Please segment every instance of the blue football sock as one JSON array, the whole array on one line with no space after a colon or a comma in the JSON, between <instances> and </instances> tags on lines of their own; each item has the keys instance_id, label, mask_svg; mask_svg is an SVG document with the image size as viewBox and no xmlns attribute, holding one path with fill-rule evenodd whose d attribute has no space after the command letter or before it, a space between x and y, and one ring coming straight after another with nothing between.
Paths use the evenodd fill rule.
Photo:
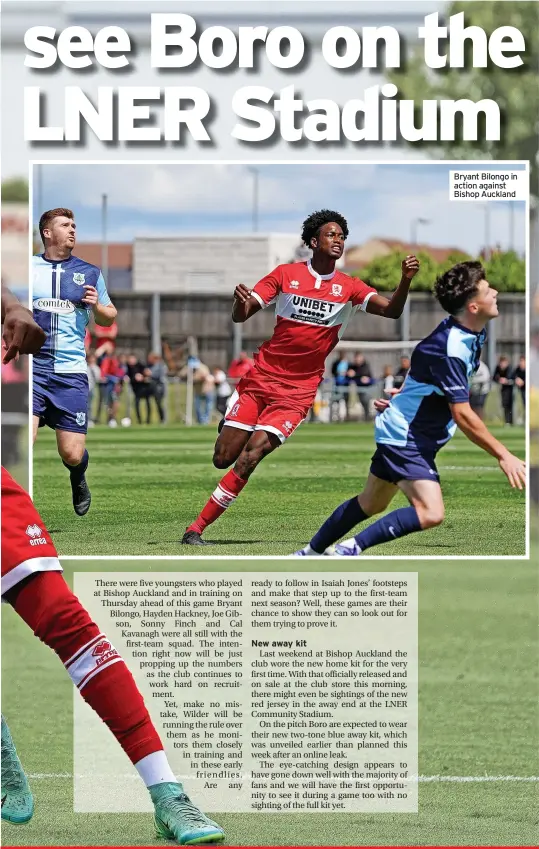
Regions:
<instances>
[{"instance_id":1,"label":"blue football sock","mask_svg":"<svg viewBox=\"0 0 539 849\"><path fill-rule=\"evenodd\" d=\"M398 509L379 519L356 536L355 539L362 551L373 546L396 539L421 530L421 527L416 509L414 506L407 507Z\"/></svg>"},{"instance_id":2,"label":"blue football sock","mask_svg":"<svg viewBox=\"0 0 539 849\"><path fill-rule=\"evenodd\" d=\"M313 550L321 554L331 545L345 535L358 524L368 518L359 504L357 497L354 497L340 505L325 522L311 540L310 545Z\"/></svg>"},{"instance_id":3,"label":"blue football sock","mask_svg":"<svg viewBox=\"0 0 539 849\"><path fill-rule=\"evenodd\" d=\"M71 481L76 483L81 480L85 473L87 469L89 461L89 455L87 450L85 449L81 462L77 466L72 466L68 465L64 460L63 465L68 469L70 473Z\"/></svg>"}]
</instances>

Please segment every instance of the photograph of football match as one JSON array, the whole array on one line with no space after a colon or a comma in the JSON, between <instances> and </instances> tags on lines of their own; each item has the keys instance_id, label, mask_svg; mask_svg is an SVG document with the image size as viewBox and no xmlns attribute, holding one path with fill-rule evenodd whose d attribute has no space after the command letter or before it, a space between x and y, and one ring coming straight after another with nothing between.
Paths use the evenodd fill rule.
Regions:
<instances>
[{"instance_id":1,"label":"photograph of football match","mask_svg":"<svg viewBox=\"0 0 539 849\"><path fill-rule=\"evenodd\" d=\"M33 316L48 338L32 365L33 477L35 499L63 555L212 556L292 555L301 556L522 556L526 550L526 322L525 199L459 203L448 191L452 163L371 165L35 165L33 194L35 254L32 260ZM484 177L502 179L503 166L490 166Z\"/></svg>"}]
</instances>

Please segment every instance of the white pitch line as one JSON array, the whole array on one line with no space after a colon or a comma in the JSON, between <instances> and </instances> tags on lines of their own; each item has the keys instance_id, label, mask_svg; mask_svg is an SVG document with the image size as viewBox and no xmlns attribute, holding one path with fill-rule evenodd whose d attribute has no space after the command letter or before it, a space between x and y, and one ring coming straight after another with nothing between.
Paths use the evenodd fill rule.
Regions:
<instances>
[{"instance_id":1,"label":"white pitch line","mask_svg":"<svg viewBox=\"0 0 539 849\"><path fill-rule=\"evenodd\" d=\"M416 780L421 783L473 783L496 782L539 782L539 776L526 776L502 775L492 776L488 775L480 776L459 776L437 775L421 775L416 778L412 777L409 780ZM75 777L70 773L38 773L34 774L28 774L28 778L32 780L65 779L72 779ZM81 775L74 776L77 778L86 778L97 779L101 776L95 774ZM126 775L117 777L123 779L139 779L138 775ZM181 777L185 780L194 780L189 777Z\"/></svg>"},{"instance_id":2,"label":"white pitch line","mask_svg":"<svg viewBox=\"0 0 539 849\"><path fill-rule=\"evenodd\" d=\"M498 471L496 465L485 465L467 466L445 465L439 465L438 468L443 471L484 471L486 470L496 472Z\"/></svg>"}]
</instances>

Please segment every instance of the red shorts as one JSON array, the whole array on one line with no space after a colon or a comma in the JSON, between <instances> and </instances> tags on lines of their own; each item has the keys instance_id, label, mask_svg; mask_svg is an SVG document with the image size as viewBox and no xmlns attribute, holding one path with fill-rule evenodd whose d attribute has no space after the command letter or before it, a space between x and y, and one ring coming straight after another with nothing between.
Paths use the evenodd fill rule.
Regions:
<instances>
[{"instance_id":1,"label":"red shorts","mask_svg":"<svg viewBox=\"0 0 539 849\"><path fill-rule=\"evenodd\" d=\"M1 490L2 501L1 506L1 591L2 595L32 573L42 571L62 571L54 544L28 494L17 484L6 470L2 467Z\"/></svg>"},{"instance_id":2,"label":"red shorts","mask_svg":"<svg viewBox=\"0 0 539 849\"><path fill-rule=\"evenodd\" d=\"M281 442L285 441L305 419L314 400L316 388L301 389L280 383L276 379L261 375L254 369L241 380L228 403L225 418L225 425L248 431L265 431L277 435Z\"/></svg>"}]
</instances>

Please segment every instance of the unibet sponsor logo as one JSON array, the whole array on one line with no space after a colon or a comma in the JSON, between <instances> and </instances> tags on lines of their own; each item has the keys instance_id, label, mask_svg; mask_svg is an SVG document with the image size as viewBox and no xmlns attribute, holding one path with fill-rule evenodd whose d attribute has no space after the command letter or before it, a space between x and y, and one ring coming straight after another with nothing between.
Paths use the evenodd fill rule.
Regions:
<instances>
[{"instance_id":1,"label":"unibet sponsor logo","mask_svg":"<svg viewBox=\"0 0 539 849\"><path fill-rule=\"evenodd\" d=\"M294 295L292 298L292 304L296 309L290 317L294 320L323 325L329 324L329 320L334 308L339 309L342 305L316 299Z\"/></svg>"},{"instance_id":2,"label":"unibet sponsor logo","mask_svg":"<svg viewBox=\"0 0 539 849\"><path fill-rule=\"evenodd\" d=\"M66 315L75 312L75 306L71 301L57 298L42 298L34 300L33 305L34 309L50 312L62 315Z\"/></svg>"},{"instance_id":3,"label":"unibet sponsor logo","mask_svg":"<svg viewBox=\"0 0 539 849\"><path fill-rule=\"evenodd\" d=\"M292 302L294 306L302 308L315 310L325 314L331 313L336 304L329 302L307 297L297 295L293 295Z\"/></svg>"}]
</instances>

